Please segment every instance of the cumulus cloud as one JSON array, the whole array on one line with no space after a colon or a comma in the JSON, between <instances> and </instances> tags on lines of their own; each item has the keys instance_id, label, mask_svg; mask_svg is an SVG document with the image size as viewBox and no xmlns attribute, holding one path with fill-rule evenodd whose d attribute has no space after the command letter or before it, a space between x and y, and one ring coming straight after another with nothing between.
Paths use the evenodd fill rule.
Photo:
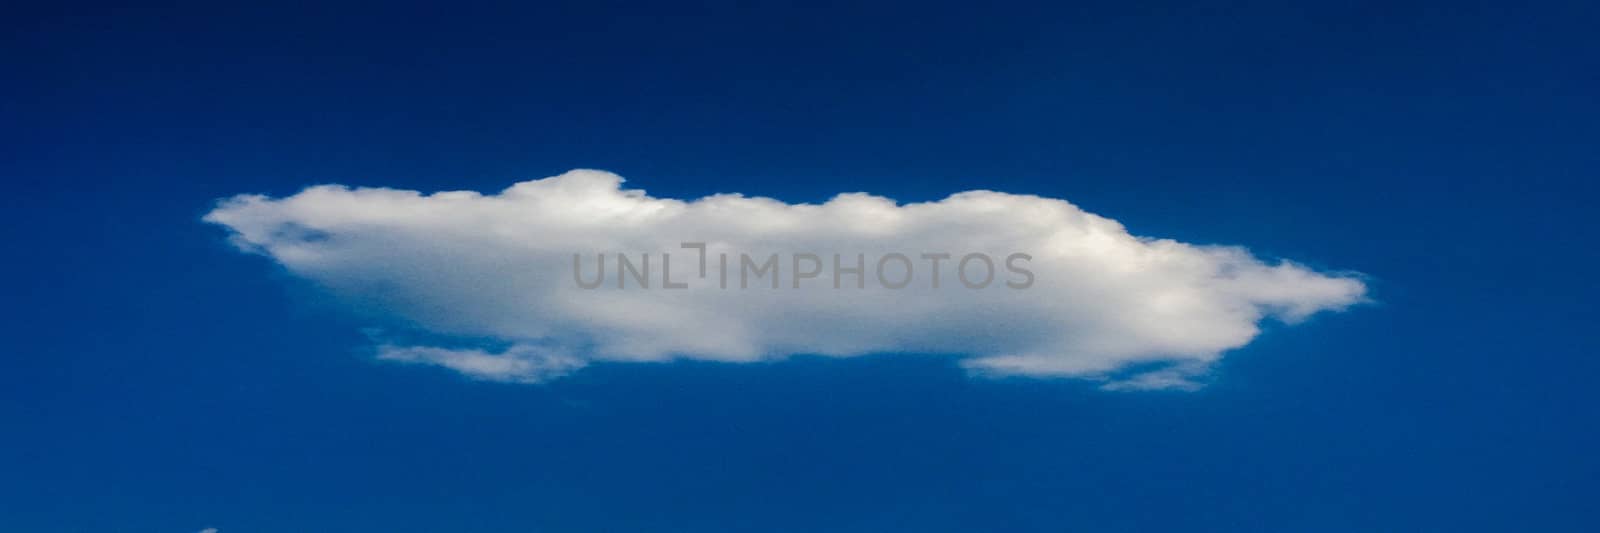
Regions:
<instances>
[{"instance_id":1,"label":"cumulus cloud","mask_svg":"<svg viewBox=\"0 0 1600 533\"><path fill-rule=\"evenodd\" d=\"M421 331L494 341L494 345L462 349L381 343L380 359L445 367L478 379L535 383L577 371L590 362L660 361L681 358L734 362L764 361L800 353L845 357L888 352L952 356L977 374L1098 379L1111 389L1193 388L1220 354L1251 342L1264 319L1294 322L1321 311L1342 309L1362 300L1366 286L1354 275L1318 272L1290 261L1261 261L1242 247L1197 245L1132 235L1119 223L1058 199L971 190L934 202L902 204L880 196L848 192L821 204L790 204L774 199L721 194L685 201L622 188L622 177L602 171L576 170L558 176L518 183L496 194L316 186L284 199L245 194L221 201L204 219L227 228L240 249L265 256L341 298L388 314ZM757 267L772 257L771 277L750 276L744 255ZM985 260L961 261L970 254L983 254ZM633 269L617 270L624 255Z\"/></svg>"}]
</instances>

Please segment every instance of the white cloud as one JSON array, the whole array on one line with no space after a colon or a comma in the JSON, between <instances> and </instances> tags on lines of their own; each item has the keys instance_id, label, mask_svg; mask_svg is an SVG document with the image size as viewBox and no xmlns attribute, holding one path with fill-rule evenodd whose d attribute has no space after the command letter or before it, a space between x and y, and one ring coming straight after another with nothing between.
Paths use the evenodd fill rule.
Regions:
<instances>
[{"instance_id":1,"label":"white cloud","mask_svg":"<svg viewBox=\"0 0 1600 533\"><path fill-rule=\"evenodd\" d=\"M974 372L995 375L1062 376L1106 380L1107 388L1189 388L1223 352L1249 343L1266 317L1293 322L1320 311L1341 309L1362 300L1366 287L1352 275L1320 273L1291 262L1263 262L1241 247L1203 246L1132 236L1116 221L1088 213L1063 200L972 190L935 202L898 205L890 199L858 193L842 194L823 204L788 204L777 200L722 194L691 201L657 198L619 187L623 179L607 172L580 170L550 178L519 183L493 196L458 190L427 195L405 190L319 186L282 199L246 194L223 201L204 220L229 228L238 247L270 257L294 274L320 284L339 297L383 310L423 331L500 340L511 347L502 351L387 345L378 348L382 359L440 365L476 378L518 382L542 381L576 371L590 361L655 361L683 358L736 362L768 360L798 353L846 356L891 352L953 355ZM955 265L966 253L984 253L995 259L995 281L982 290L961 285ZM876 261L895 251L911 258L912 284L899 291L878 285ZM764 277L739 290L739 253L760 261L777 252L781 289L772 289ZM616 288L618 252L638 263L645 252L652 256L651 288ZM581 289L574 279L574 254L582 254L584 279L593 279L597 253L608 255L605 286ZM864 254L864 289L854 288L859 277L841 272L841 289L834 289L834 253L847 268L855 266L857 253ZM1024 282L1023 275L1006 269L1005 258L1018 251L1032 256L1013 264L1034 274L1033 286L1018 290L1004 284ZM662 252L670 253L671 279L691 286L682 290L661 289ZM805 253L817 254L821 273L794 290L794 271L813 269ZM708 277L699 278L699 250L680 248L683 242L707 242ZM930 287L935 269L920 253L951 253L938 267L941 288ZM720 289L717 257L729 255L730 289ZM889 283L904 278L899 260L886 262ZM972 281L982 278L981 262L971 263Z\"/></svg>"},{"instance_id":2,"label":"white cloud","mask_svg":"<svg viewBox=\"0 0 1600 533\"><path fill-rule=\"evenodd\" d=\"M422 346L398 346L383 343L378 349L379 359L403 362L431 364L445 367L475 378L496 381L527 383L536 383L563 376L585 366L585 361L581 358L540 349L532 346L518 345L498 353L492 354L480 349L451 349Z\"/></svg>"}]
</instances>

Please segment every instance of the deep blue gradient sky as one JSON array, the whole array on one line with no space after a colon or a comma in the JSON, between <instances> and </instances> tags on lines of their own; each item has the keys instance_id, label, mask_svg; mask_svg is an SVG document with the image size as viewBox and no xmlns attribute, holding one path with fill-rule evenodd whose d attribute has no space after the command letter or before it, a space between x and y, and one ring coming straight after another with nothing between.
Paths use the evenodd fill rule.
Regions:
<instances>
[{"instance_id":1,"label":"deep blue gradient sky","mask_svg":"<svg viewBox=\"0 0 1600 533\"><path fill-rule=\"evenodd\" d=\"M1600 168L1600 14L1593 5L1371 2L1326 4L992 6L915 3L797 9L728 4L700 8L575 4L237 8L207 2L163 8L10 5L0 17L0 224L5 285L0 353L0 531L440 532L615 531L1593 531L1600 527L1600 395L1597 391L1595 177ZM221 230L198 221L216 199L240 193L289 194L314 183L490 191L580 166L612 170L659 197L735 191L801 202L857 189L915 202L974 187L1058 197L1123 222L1136 234L1248 246L1259 254L1369 274L1375 304L1269 331L1222 361L1210 386L1197 392L1107 393L1079 381L969 379L948 359L902 356L735 365L695 363L596 367L540 387L473 382L440 369L377 363L364 351L366 319L293 280L268 261L229 249Z\"/></svg>"}]
</instances>

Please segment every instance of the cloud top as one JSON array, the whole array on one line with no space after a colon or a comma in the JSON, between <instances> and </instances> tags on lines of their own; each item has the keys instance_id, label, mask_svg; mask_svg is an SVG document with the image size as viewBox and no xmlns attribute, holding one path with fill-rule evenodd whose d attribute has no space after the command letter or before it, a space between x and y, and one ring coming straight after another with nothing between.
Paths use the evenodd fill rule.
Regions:
<instances>
[{"instance_id":1,"label":"cloud top","mask_svg":"<svg viewBox=\"0 0 1600 533\"><path fill-rule=\"evenodd\" d=\"M381 359L443 366L478 379L534 383L570 373L593 361L658 361L681 358L736 362L764 361L796 354L851 356L891 352L948 355L978 374L1095 378L1116 389L1191 388L1221 354L1254 339L1264 318L1295 322L1317 312L1342 309L1364 299L1365 285L1353 275L1322 273L1289 261L1263 262L1241 247L1196 245L1132 235L1120 224L1058 199L971 190L934 202L905 204L863 193L843 193L822 204L793 204L725 193L688 201L656 197L622 187L622 177L602 171L576 170L558 176L518 183L496 194L315 186L283 199L244 194L223 201L203 219L227 228L239 249L263 255L345 300L384 312L421 331L498 341L469 349L381 344ZM773 278L757 277L740 289L744 255L759 264L773 257ZM977 289L963 282L985 278L983 261L961 261L974 253L990 258L991 282ZM634 275L648 254L648 290ZM617 270L624 255L634 270ZM594 289L582 282L603 279ZM665 280L686 288L666 289Z\"/></svg>"}]
</instances>

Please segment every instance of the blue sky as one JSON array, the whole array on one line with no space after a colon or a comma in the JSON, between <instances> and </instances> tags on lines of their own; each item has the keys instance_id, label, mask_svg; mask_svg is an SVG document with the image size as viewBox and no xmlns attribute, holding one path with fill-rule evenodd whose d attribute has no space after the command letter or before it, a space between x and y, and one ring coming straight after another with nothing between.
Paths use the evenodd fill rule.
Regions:
<instances>
[{"instance_id":1,"label":"blue sky","mask_svg":"<svg viewBox=\"0 0 1600 533\"><path fill-rule=\"evenodd\" d=\"M8 531L725 531L1587 531L1596 528L1597 448L1593 183L1598 135L1596 8L1575 3L1516 6L1399 3L1001 7L950 5L648 7L584 4L249 8L196 3L153 9L101 6L14 6L0 41L0 163L6 318L0 388L0 529ZM264 257L237 253L223 229L200 220L220 199L247 192L284 197L316 184L491 192L575 168L608 169L660 198L692 198L728 191L813 203L853 190L919 203L973 188L1060 198L1123 223L1134 234L1249 247L1257 256L1364 274L1371 303L1288 327L1269 320L1250 344L1224 354L1198 391L1106 392L1086 379L970 378L952 359L907 353L842 359L804 356L760 364L600 364L537 386L479 381L441 369L374 360L368 333L384 310L348 305Z\"/></svg>"}]
</instances>

